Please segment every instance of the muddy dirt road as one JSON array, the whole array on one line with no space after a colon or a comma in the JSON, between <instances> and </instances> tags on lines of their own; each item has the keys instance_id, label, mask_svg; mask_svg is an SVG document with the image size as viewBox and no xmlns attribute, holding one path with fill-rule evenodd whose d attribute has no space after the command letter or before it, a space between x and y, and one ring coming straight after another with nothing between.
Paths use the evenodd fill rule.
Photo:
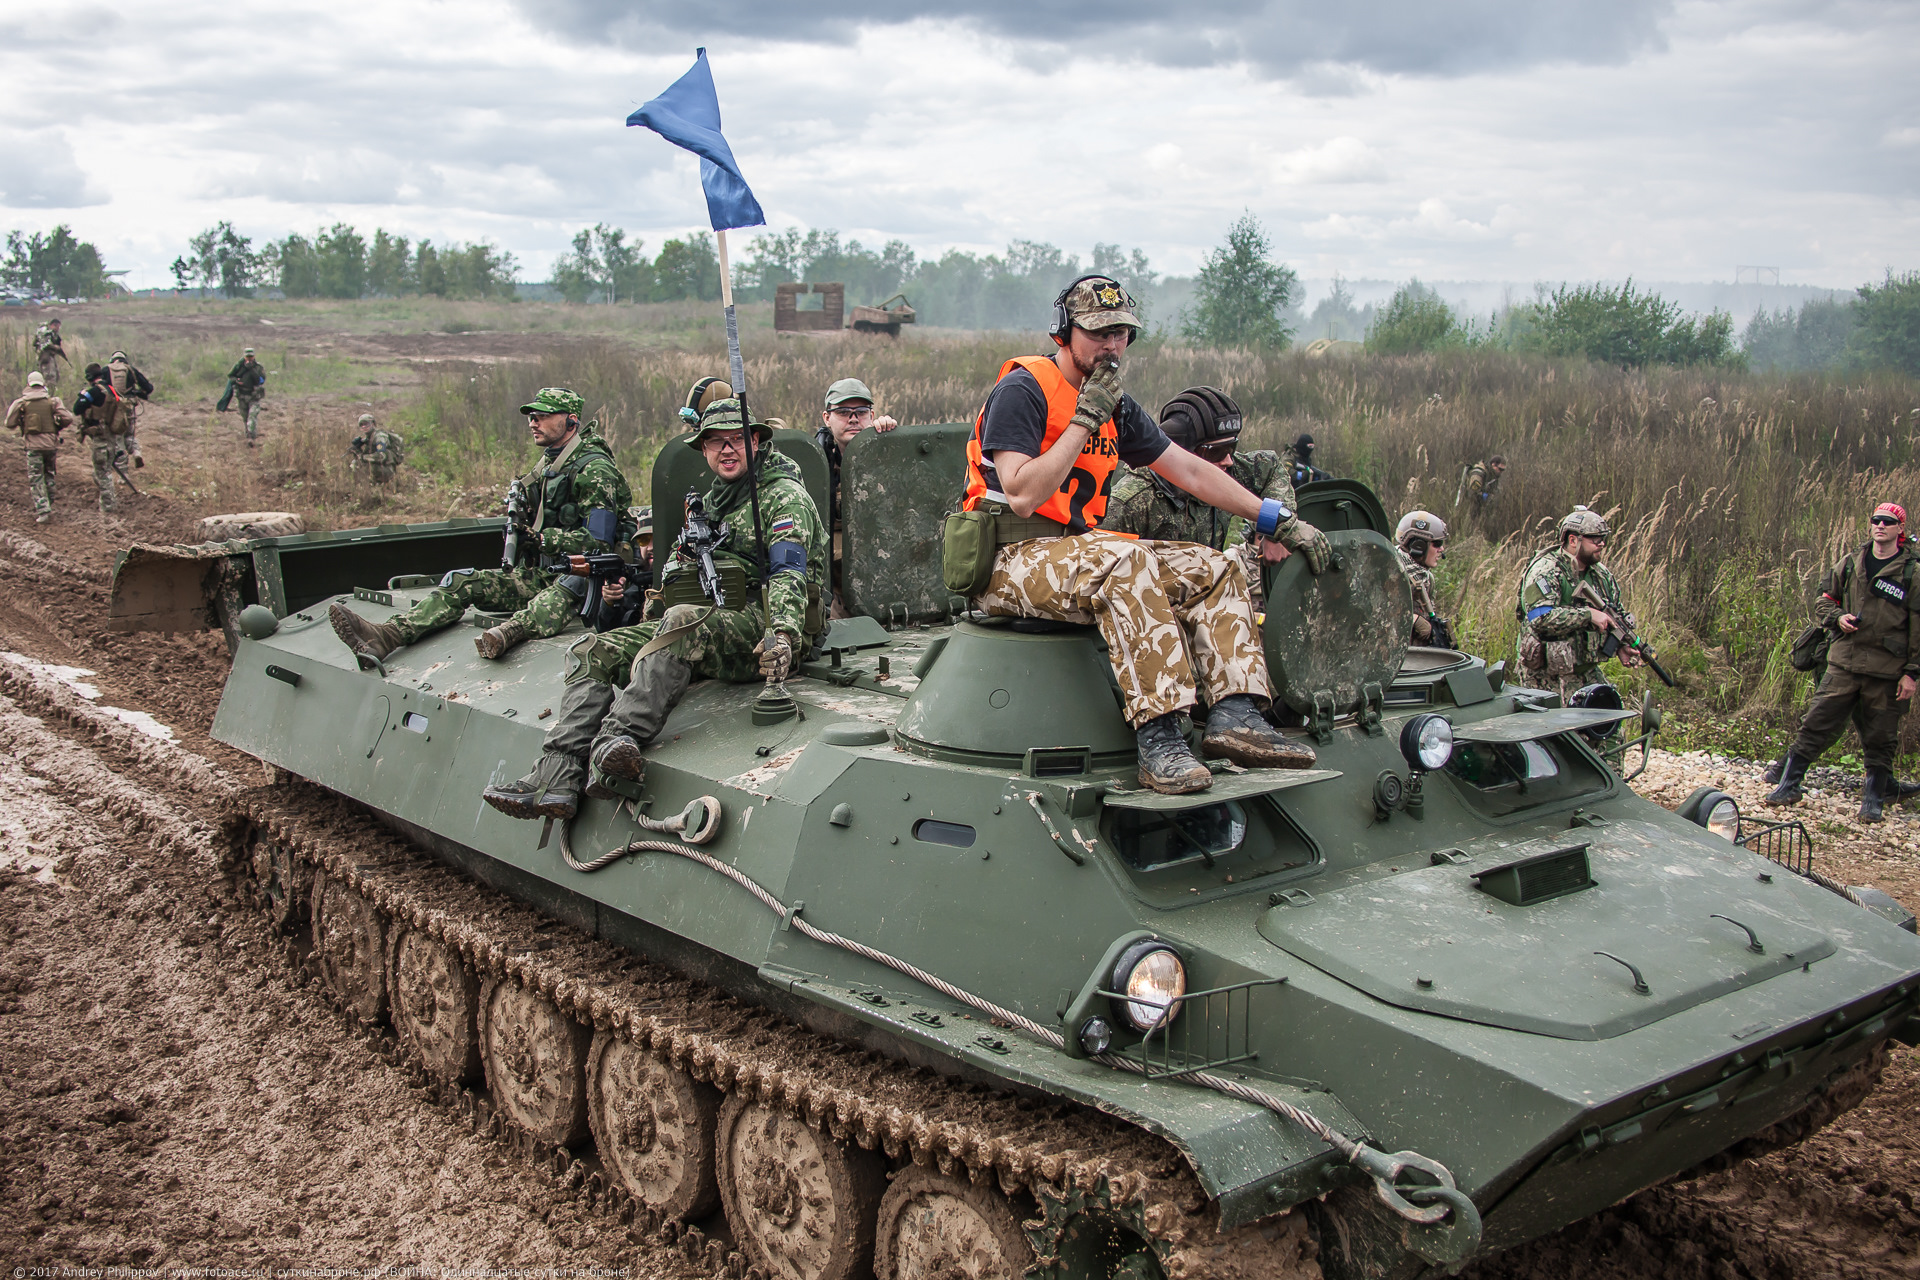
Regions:
<instances>
[{"instance_id":1,"label":"muddy dirt road","mask_svg":"<svg viewBox=\"0 0 1920 1280\"><path fill-rule=\"evenodd\" d=\"M0 454L0 778L0 1239L0 1258L13 1265L192 1267L543 1266L659 1277L695 1274L679 1253L640 1239L440 1104L370 1036L350 1029L218 875L209 794L259 784L261 768L206 737L227 661L217 636L113 636L104 631L106 576L114 550L132 541L182 539L200 514L160 501L130 504L116 522L67 512L51 526L34 525L17 456ZM1686 1185L1655 1189L1554 1237L1473 1268L1475 1276L1538 1279L1920 1275L1920 1058L1902 1049L1867 1103L1800 1148ZM1881 885L1912 903L1920 893L1920 819L1904 813L1876 832L1851 826L1847 800L1815 801L1823 869L1842 880ZM1744 804L1758 801L1752 786L1708 759L1661 758L1641 786L1672 805L1698 780L1729 783Z\"/></svg>"}]
</instances>

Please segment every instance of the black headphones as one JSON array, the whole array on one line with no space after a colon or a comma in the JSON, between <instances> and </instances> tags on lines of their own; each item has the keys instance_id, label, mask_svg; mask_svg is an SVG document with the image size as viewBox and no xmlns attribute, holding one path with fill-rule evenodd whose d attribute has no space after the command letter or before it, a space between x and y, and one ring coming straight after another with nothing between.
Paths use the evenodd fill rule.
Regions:
<instances>
[{"instance_id":1,"label":"black headphones","mask_svg":"<svg viewBox=\"0 0 1920 1280\"><path fill-rule=\"evenodd\" d=\"M1072 322L1065 305L1068 296L1078 284L1091 280L1107 281L1120 288L1129 311L1133 311L1137 306L1135 299L1111 276L1105 273L1089 273L1070 281L1054 299L1051 318L1046 334L1059 345L1065 346L1069 339ZM1139 329L1130 329L1128 342L1129 346L1139 335Z\"/></svg>"}]
</instances>

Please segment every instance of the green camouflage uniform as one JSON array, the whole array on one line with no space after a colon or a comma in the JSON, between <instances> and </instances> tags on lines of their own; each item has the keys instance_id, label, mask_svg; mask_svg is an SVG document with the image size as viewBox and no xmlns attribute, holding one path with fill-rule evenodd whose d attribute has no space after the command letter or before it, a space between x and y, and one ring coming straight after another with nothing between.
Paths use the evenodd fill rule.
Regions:
<instances>
[{"instance_id":1,"label":"green camouflage uniform","mask_svg":"<svg viewBox=\"0 0 1920 1280\"><path fill-rule=\"evenodd\" d=\"M1412 592L1414 615L1411 637L1415 644L1429 644L1433 638L1433 621L1438 617L1437 606L1436 579L1433 571L1413 559L1404 548L1396 546L1395 551L1403 571L1408 577Z\"/></svg>"},{"instance_id":2,"label":"green camouflage uniform","mask_svg":"<svg viewBox=\"0 0 1920 1280\"><path fill-rule=\"evenodd\" d=\"M391 481L403 459L405 439L396 433L376 428L363 435L356 435L349 446L352 462L356 469L362 461L369 465L374 483L386 483Z\"/></svg>"},{"instance_id":3,"label":"green camouflage uniform","mask_svg":"<svg viewBox=\"0 0 1920 1280\"><path fill-rule=\"evenodd\" d=\"M1231 515L1190 496L1150 470L1128 468L1114 486L1100 528L1153 540L1191 542L1222 551L1248 541L1250 523L1243 517ZM1270 451L1236 452L1230 474L1240 485L1264 499L1278 499L1291 510L1297 502L1287 469L1277 453Z\"/></svg>"},{"instance_id":4,"label":"green camouflage uniform","mask_svg":"<svg viewBox=\"0 0 1920 1280\"><path fill-rule=\"evenodd\" d=\"M1501 477L1493 474L1486 462L1476 462L1467 468L1463 475L1461 487L1464 498L1476 507L1491 501L1497 490Z\"/></svg>"},{"instance_id":5,"label":"green camouflage uniform","mask_svg":"<svg viewBox=\"0 0 1920 1280\"><path fill-rule=\"evenodd\" d=\"M599 507L620 514L623 538L632 530L630 489L603 439L595 432L596 422L582 426L574 444L521 479L528 489L541 496L533 527L538 539L523 536L521 562L514 569L460 570L448 574L439 588L392 621L406 645L459 620L470 605L492 612L516 611L512 619L534 637L549 637L560 633L577 611L581 597L571 586L579 580L563 576L545 562L564 562L565 555L608 552L612 547L593 538L584 527L589 512Z\"/></svg>"},{"instance_id":6,"label":"green camouflage uniform","mask_svg":"<svg viewBox=\"0 0 1920 1280\"><path fill-rule=\"evenodd\" d=\"M1517 647L1520 666L1532 680L1548 676L1558 681L1563 693L1597 680L1602 634L1593 627L1588 606L1573 601L1573 593L1585 582L1631 623L1632 619L1622 605L1619 585L1609 569L1599 562L1582 574L1566 551L1557 549L1538 554L1529 564L1523 576L1518 608L1522 625Z\"/></svg>"},{"instance_id":7,"label":"green camouflage uniform","mask_svg":"<svg viewBox=\"0 0 1920 1280\"><path fill-rule=\"evenodd\" d=\"M244 357L230 371L228 377L235 389L232 407L242 415L246 439L251 441L256 438L259 409L265 393L266 371L256 358L250 367Z\"/></svg>"},{"instance_id":8,"label":"green camouflage uniform","mask_svg":"<svg viewBox=\"0 0 1920 1280\"><path fill-rule=\"evenodd\" d=\"M624 687L638 652L662 632L679 632L665 648L690 664L696 677L743 683L761 678L754 649L768 630L768 614L757 591L718 610L709 604L665 603L690 590L696 593L694 561L677 550L661 568L659 598L649 602L649 621L582 638L570 651L567 681L591 680ZM824 633L830 544L823 520L806 490L798 465L769 448L760 457L759 510L768 548L782 541L797 543L805 550L805 574L776 570L766 584L773 628L797 637L796 660ZM744 485L717 480L704 499L709 518L721 519L732 534L728 549L715 553L716 567L737 566L744 581L751 582L751 562L756 544L752 505Z\"/></svg>"},{"instance_id":9,"label":"green camouflage uniform","mask_svg":"<svg viewBox=\"0 0 1920 1280\"><path fill-rule=\"evenodd\" d=\"M49 392L57 388L59 379L59 366L65 353L61 335L53 330L49 324L44 323L34 332L34 346L38 371L43 375Z\"/></svg>"}]
</instances>

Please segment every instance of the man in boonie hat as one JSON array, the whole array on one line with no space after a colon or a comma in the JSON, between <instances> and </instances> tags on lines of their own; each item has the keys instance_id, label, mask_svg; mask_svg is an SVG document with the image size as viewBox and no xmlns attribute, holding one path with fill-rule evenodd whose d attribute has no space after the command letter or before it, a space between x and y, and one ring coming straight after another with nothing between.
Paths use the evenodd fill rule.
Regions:
<instances>
[{"instance_id":1,"label":"man in boonie hat","mask_svg":"<svg viewBox=\"0 0 1920 1280\"><path fill-rule=\"evenodd\" d=\"M543 449L541 463L509 487L506 555L499 569L459 569L446 574L438 588L408 609L377 622L334 603L329 618L338 637L354 651L379 659L459 620L469 606L513 616L481 633L473 643L482 658L497 659L525 640L558 635L589 595L589 580L567 572L572 554L601 554L631 545L630 488L594 422L579 423L585 400L569 388L547 387L521 407L534 442Z\"/></svg>"},{"instance_id":2,"label":"man in boonie hat","mask_svg":"<svg viewBox=\"0 0 1920 1280\"><path fill-rule=\"evenodd\" d=\"M259 409L264 398L267 375L263 366L255 359L255 348L245 347L241 360L230 371L228 377L229 386L227 395L223 396L217 408L224 412L231 399L233 408L242 415L247 446L254 447L257 437Z\"/></svg>"},{"instance_id":3,"label":"man in boonie hat","mask_svg":"<svg viewBox=\"0 0 1920 1280\"><path fill-rule=\"evenodd\" d=\"M1907 513L1902 505L1888 501L1875 507L1870 517L1870 540L1835 563L1825 575L1814 604L1815 620L1833 633L1825 674L1808 705L1779 775L1779 785L1764 799L1769 806L1798 804L1807 768L1837 740L1850 720L1859 731L1865 765L1863 797L1856 819L1866 824L1883 821L1883 805L1913 792L1896 781L1891 770L1902 717L1920 680L1920 629L1914 622L1915 551L1905 534Z\"/></svg>"}]
</instances>

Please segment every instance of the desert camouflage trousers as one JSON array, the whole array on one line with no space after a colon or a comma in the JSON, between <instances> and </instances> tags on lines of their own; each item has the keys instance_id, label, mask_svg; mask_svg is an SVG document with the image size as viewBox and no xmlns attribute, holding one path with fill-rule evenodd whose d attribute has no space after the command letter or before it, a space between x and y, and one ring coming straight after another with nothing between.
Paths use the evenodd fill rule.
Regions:
<instances>
[{"instance_id":1,"label":"desert camouflage trousers","mask_svg":"<svg viewBox=\"0 0 1920 1280\"><path fill-rule=\"evenodd\" d=\"M118 503L115 486L118 482L112 466L116 455L126 453L126 436L117 433L104 436L89 437L93 475L98 491L99 508L103 513L116 512Z\"/></svg>"},{"instance_id":2,"label":"desert camouflage trousers","mask_svg":"<svg viewBox=\"0 0 1920 1280\"><path fill-rule=\"evenodd\" d=\"M56 452L49 450L26 450L30 490L36 515L50 514L52 505L52 483L55 471Z\"/></svg>"},{"instance_id":3,"label":"desert camouflage trousers","mask_svg":"<svg viewBox=\"0 0 1920 1280\"><path fill-rule=\"evenodd\" d=\"M766 632L764 616L759 609L718 609L708 605L678 605L668 608L660 619L584 637L569 649L566 681L590 680L625 687L639 651L663 632L677 633L664 648L689 663L696 678L717 679L733 683L746 683L761 679L755 648Z\"/></svg>"},{"instance_id":4,"label":"desert camouflage trousers","mask_svg":"<svg viewBox=\"0 0 1920 1280\"><path fill-rule=\"evenodd\" d=\"M457 622L470 606L493 612L515 611L512 618L536 639L559 634L578 610L580 599L549 570L523 567L512 570L458 570L446 575L441 586L393 620L405 644L413 644L426 635Z\"/></svg>"},{"instance_id":5,"label":"desert camouflage trousers","mask_svg":"<svg viewBox=\"0 0 1920 1280\"><path fill-rule=\"evenodd\" d=\"M975 604L992 615L1039 618L1098 627L1105 638L1129 722L1136 727L1158 716L1194 706L1199 696L1211 705L1230 695L1246 693L1264 700L1271 696L1267 670L1241 559L1197 544L1138 540L1094 530L1080 535L1033 539L999 548L991 577Z\"/></svg>"}]
</instances>

